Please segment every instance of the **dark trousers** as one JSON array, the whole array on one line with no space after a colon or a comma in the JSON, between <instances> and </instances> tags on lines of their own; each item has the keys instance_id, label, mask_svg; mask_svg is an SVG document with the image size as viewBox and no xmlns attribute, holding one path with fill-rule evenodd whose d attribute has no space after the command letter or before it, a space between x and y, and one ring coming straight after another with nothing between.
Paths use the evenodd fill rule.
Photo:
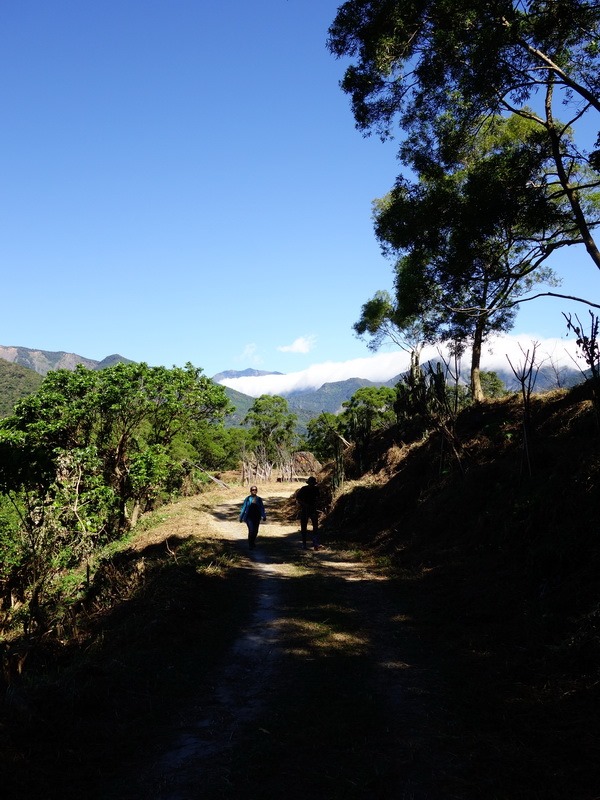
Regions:
<instances>
[{"instance_id":1,"label":"dark trousers","mask_svg":"<svg viewBox=\"0 0 600 800\"><path fill-rule=\"evenodd\" d=\"M259 529L260 521L259 519L254 520L247 517L246 522L248 529L248 543L250 548L254 548Z\"/></svg>"},{"instance_id":2,"label":"dark trousers","mask_svg":"<svg viewBox=\"0 0 600 800\"><path fill-rule=\"evenodd\" d=\"M305 547L307 540L307 529L308 521L310 520L312 524L312 539L313 545L319 545L318 526L318 511L316 508L306 507L301 507L300 518L302 541Z\"/></svg>"}]
</instances>

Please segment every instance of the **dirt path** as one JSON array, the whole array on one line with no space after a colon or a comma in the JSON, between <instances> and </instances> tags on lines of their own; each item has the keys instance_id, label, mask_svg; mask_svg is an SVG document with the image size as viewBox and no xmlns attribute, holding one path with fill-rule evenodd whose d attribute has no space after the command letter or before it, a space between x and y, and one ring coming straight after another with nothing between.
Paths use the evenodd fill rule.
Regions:
<instances>
[{"instance_id":1,"label":"dirt path","mask_svg":"<svg viewBox=\"0 0 600 800\"><path fill-rule=\"evenodd\" d=\"M280 649L281 580L298 570L294 565L282 561L271 562L266 553L265 544L268 540L281 538L297 531L297 525L269 521L261 525L257 549L246 554L255 571L261 576L260 593L249 624L233 644L227 663L219 676L210 698L202 698L192 718L186 720L183 728L161 758L152 780L156 797L168 800L190 797L199 775L215 770L215 763L226 754L237 731L256 718L262 706L267 687L272 681ZM231 499L214 507L209 522L212 532L218 537L235 542L241 548L245 547L246 526L237 519L246 492L232 493ZM290 496L290 490L272 491L264 497L270 520L278 503Z\"/></svg>"},{"instance_id":2,"label":"dirt path","mask_svg":"<svg viewBox=\"0 0 600 800\"><path fill-rule=\"evenodd\" d=\"M229 490L203 519L203 530L230 543L257 580L250 621L238 634L223 665L188 707L179 713L174 731L153 757L151 765L137 765L138 778L130 783L128 797L161 800L192 800L196 798L305 797L310 794L327 798L372 797L421 800L452 796L433 792L430 787L440 779L430 765L437 757L437 747L424 730L431 727L430 696L423 698L423 675L409 658L414 645L393 588L377 570L366 565L356 555L327 542L321 551L301 550L298 525L283 518L281 509L293 489L261 489L269 521L261 527L256 550L248 551L245 526L236 520L245 492ZM318 765L307 773L306 762Z\"/></svg>"}]
</instances>

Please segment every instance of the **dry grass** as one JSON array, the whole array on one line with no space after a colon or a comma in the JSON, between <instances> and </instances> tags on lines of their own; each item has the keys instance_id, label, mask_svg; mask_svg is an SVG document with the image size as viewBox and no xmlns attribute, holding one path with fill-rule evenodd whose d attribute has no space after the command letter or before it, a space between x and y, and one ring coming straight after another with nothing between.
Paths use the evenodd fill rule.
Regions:
<instances>
[{"instance_id":1,"label":"dry grass","mask_svg":"<svg viewBox=\"0 0 600 800\"><path fill-rule=\"evenodd\" d=\"M212 702L216 676L225 675L232 648L270 584L277 583L276 620L272 621L279 657L257 712L240 725L222 752L176 796L206 798L296 798L432 800L598 800L600 619L597 588L600 563L600 441L589 397L581 389L534 398L529 472L523 460L521 404L513 397L468 411L457 422L461 464L437 436L407 442L391 435L373 451L374 472L345 484L324 526L328 550L321 556L299 552L290 488L276 483L258 488L268 498L272 530L260 542L268 579L253 567L242 548L219 535L214 522L235 529L235 513L247 489L235 483L158 511L159 524L139 533L127 549L111 558L98 574L93 595L77 615L78 635L61 643L49 636L0 722L3 786L13 797L49 800L79 796L136 800L171 796L124 790L115 773L159 744L193 696L198 704Z\"/></svg>"},{"instance_id":2,"label":"dry grass","mask_svg":"<svg viewBox=\"0 0 600 800\"><path fill-rule=\"evenodd\" d=\"M600 763L599 701L600 697L600 609L597 590L600 565L600 437L590 398L579 388L533 398L533 428L528 442L530 471L524 458L522 416L520 401L510 398L465 412L458 421L461 468L438 436L385 449L376 459L378 476L387 476L382 485L372 478L357 482L343 495L327 523L361 546L389 559L402 603L428 654L426 663L443 684L445 717L439 720L439 736L445 751L453 753L463 768L454 772L454 797L541 800L597 800L600 794L596 764Z\"/></svg>"}]
</instances>

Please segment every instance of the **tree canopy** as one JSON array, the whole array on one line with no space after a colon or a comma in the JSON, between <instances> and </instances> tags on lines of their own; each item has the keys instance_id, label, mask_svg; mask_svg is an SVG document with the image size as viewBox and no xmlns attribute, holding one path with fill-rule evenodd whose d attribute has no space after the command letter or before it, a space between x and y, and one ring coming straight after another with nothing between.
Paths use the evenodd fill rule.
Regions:
<instances>
[{"instance_id":1,"label":"tree canopy","mask_svg":"<svg viewBox=\"0 0 600 800\"><path fill-rule=\"evenodd\" d=\"M33 618L46 585L64 567L75 565L135 523L140 511L150 506L160 493L176 490L184 472L177 446L201 424L220 419L230 406L223 388L202 375L202 371L189 364L184 368L149 367L145 364L123 363L101 370L91 370L79 365L74 372L63 370L48 373L38 391L17 404L11 417L0 421L0 487L3 516L8 499L14 512L8 525L0 517L0 585L27 599Z\"/></svg>"},{"instance_id":2,"label":"tree canopy","mask_svg":"<svg viewBox=\"0 0 600 800\"><path fill-rule=\"evenodd\" d=\"M472 344L471 388L474 399L482 399L479 372L482 345L489 333L509 330L513 323L516 303L535 283L555 281L545 262L558 248L571 244L578 235L571 218L570 207L564 196L551 196L543 189L549 155L545 142L531 122L513 114L507 118L496 115L481 121L477 136L465 145L455 166L446 168L431 154L413 153L414 182L400 177L391 193L375 204L375 230L386 254L400 254L395 266L395 299L379 292L362 308L362 315L354 330L371 335L376 346L384 335L398 341L398 331L420 329L423 342L447 340L459 351L467 344Z\"/></svg>"},{"instance_id":3,"label":"tree canopy","mask_svg":"<svg viewBox=\"0 0 600 800\"><path fill-rule=\"evenodd\" d=\"M78 366L74 372L64 370L48 373L38 392L17 403L13 416L1 422L0 445L4 455L0 472L0 487L4 493L20 493L27 498L26 513L40 515L40 509L54 518L57 512L73 530L94 531L120 530L127 524L128 502L140 507L165 481L174 464L168 453L175 439L201 422L222 417L229 406L223 387L216 385L190 364L183 368L150 367L145 364L128 363L97 371ZM53 502L60 493L70 494L71 500L65 503Z\"/></svg>"},{"instance_id":4,"label":"tree canopy","mask_svg":"<svg viewBox=\"0 0 600 800\"><path fill-rule=\"evenodd\" d=\"M351 58L341 86L350 95L357 127L366 133L375 132L387 138L401 128L406 132L399 153L402 163L414 163L415 153L434 153L440 165L450 167L457 162L466 142L476 136L482 120L490 115L516 114L535 125L544 141L553 167L542 187L550 196L566 198L577 234L571 243L583 243L596 266L600 269L600 254L592 232L599 222L598 205L581 199L582 189L589 195L600 187L599 154L573 133L585 117L600 127L600 5L582 0L438 0L349 0L341 5L329 32L329 48L336 56Z\"/></svg>"},{"instance_id":5,"label":"tree canopy","mask_svg":"<svg viewBox=\"0 0 600 800\"><path fill-rule=\"evenodd\" d=\"M250 444L254 452L254 474L268 480L270 476L273 465L278 463L282 471L289 472L295 435L296 414L289 412L287 400L283 397L276 395L260 395L253 403L246 415L244 423L249 426Z\"/></svg>"}]
</instances>

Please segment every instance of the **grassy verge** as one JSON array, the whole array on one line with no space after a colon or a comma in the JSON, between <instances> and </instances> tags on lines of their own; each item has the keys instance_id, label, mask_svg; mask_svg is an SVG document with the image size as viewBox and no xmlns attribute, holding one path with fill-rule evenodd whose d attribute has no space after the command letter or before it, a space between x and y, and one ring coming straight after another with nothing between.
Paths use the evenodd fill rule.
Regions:
<instances>
[{"instance_id":1,"label":"grassy verge","mask_svg":"<svg viewBox=\"0 0 600 800\"><path fill-rule=\"evenodd\" d=\"M154 543L125 549L108 557L99 568L85 602L75 609L68 642L52 634L33 651L21 681L12 685L0 722L0 765L4 796L27 798L93 797L97 787L158 738L163 727L169 725L174 710L187 701L225 653L249 614L248 598L257 590L251 573L239 564L232 549L216 539L176 536L162 540L154 531Z\"/></svg>"}]
</instances>

